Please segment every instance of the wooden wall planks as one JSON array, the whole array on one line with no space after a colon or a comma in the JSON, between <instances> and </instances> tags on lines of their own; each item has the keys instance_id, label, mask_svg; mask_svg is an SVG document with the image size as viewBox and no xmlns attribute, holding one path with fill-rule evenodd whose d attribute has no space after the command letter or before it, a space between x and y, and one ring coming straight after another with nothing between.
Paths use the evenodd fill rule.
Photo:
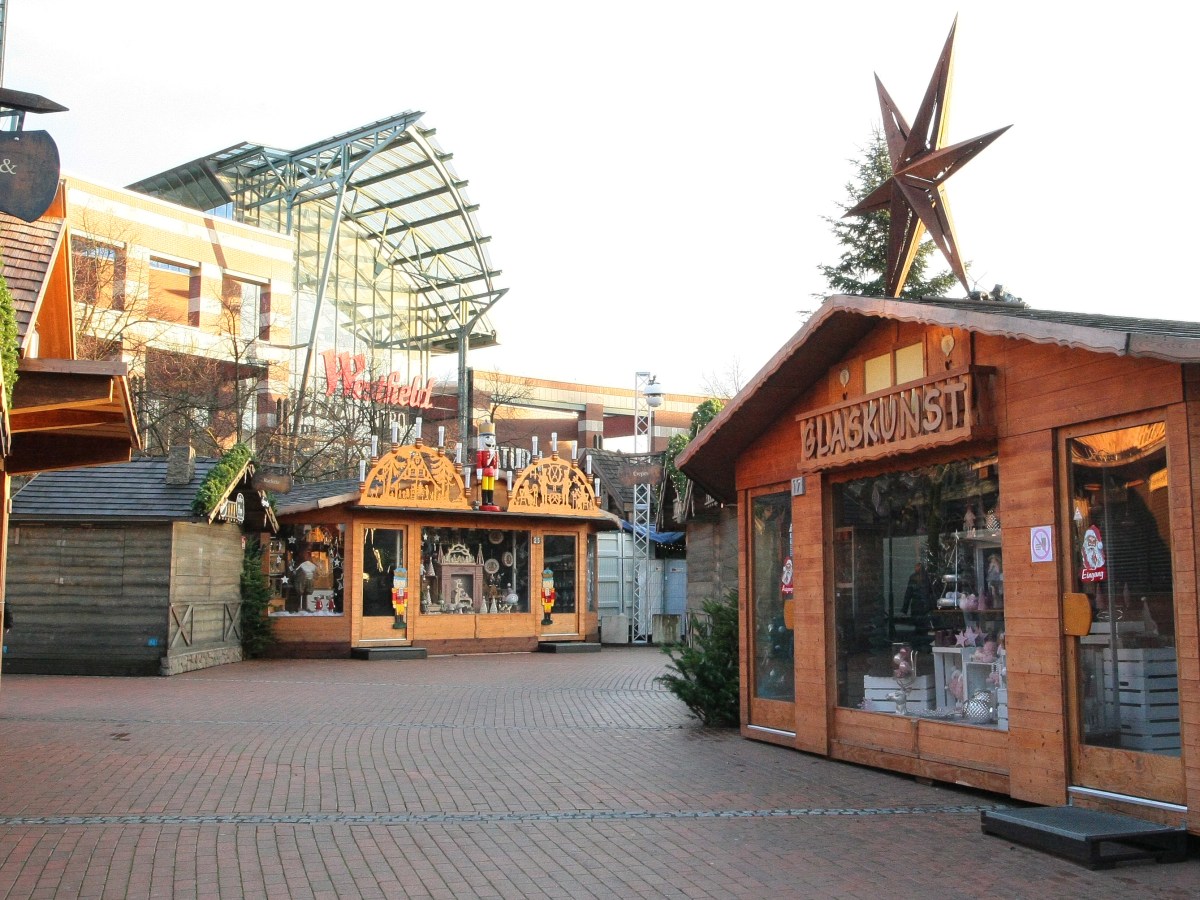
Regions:
<instances>
[{"instance_id":1,"label":"wooden wall planks","mask_svg":"<svg viewBox=\"0 0 1200 900\"><path fill-rule=\"evenodd\" d=\"M1095 423L1096 431L1111 427L1118 419L1156 410L1168 420L1178 651L1188 796L1200 797L1200 613L1197 602L1200 543L1193 512L1200 504L1200 475L1190 463L1200 451L1200 367L1099 353L1003 337L954 331L954 365L995 367L992 397L997 434L1005 572L1009 732L911 720L834 707L832 640L828 493L830 480L921 465L946 456L947 450L933 451L807 476L808 493L793 501L795 592L796 747L844 759L935 777L978 779L1019 799L1051 804L1065 801L1069 775L1066 660L1061 614L1063 552L1070 552L1059 528L1058 465L1060 429ZM884 320L768 429L735 461L741 511L750 492L771 486L781 489L796 472L798 434L795 415L862 392L861 364L867 357L923 340L929 373L945 362L938 347L946 331ZM1031 527L1053 525L1056 543L1054 562L1034 562L1029 547ZM748 658L747 622L743 619L743 659ZM844 366L851 373L844 388L838 374Z\"/></svg>"}]
</instances>

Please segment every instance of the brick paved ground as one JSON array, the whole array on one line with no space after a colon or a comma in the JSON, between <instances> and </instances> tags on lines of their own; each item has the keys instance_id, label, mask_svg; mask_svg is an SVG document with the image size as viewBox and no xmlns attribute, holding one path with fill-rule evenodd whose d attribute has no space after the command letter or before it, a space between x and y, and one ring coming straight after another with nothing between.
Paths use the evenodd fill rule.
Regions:
<instances>
[{"instance_id":1,"label":"brick paved ground","mask_svg":"<svg viewBox=\"0 0 1200 900\"><path fill-rule=\"evenodd\" d=\"M1200 860L1096 872L980 834L978 810L1004 799L836 763L699 727L673 697L654 684L666 658L654 648L607 648L600 654L521 654L400 661L269 661L242 663L159 680L4 676L0 698L0 898L308 897L833 897L875 900L1025 897L1195 897L1200 891Z\"/></svg>"}]
</instances>

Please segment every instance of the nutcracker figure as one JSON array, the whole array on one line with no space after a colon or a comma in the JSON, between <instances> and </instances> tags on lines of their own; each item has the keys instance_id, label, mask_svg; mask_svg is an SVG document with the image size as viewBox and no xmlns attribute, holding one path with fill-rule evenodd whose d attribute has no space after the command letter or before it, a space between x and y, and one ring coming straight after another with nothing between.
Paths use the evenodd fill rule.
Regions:
<instances>
[{"instance_id":1,"label":"nutcracker figure","mask_svg":"<svg viewBox=\"0 0 1200 900\"><path fill-rule=\"evenodd\" d=\"M496 444L495 424L485 419L479 425L478 451L476 465L482 500L480 509L486 511L499 511L499 507L494 504L494 492L496 472L499 466L499 455Z\"/></svg>"},{"instance_id":2,"label":"nutcracker figure","mask_svg":"<svg viewBox=\"0 0 1200 900\"><path fill-rule=\"evenodd\" d=\"M393 629L406 629L406 623L405 618L408 596L407 570L403 567L395 569L391 591L391 599L395 614Z\"/></svg>"},{"instance_id":3,"label":"nutcracker figure","mask_svg":"<svg viewBox=\"0 0 1200 900\"><path fill-rule=\"evenodd\" d=\"M543 570L542 577L542 586L541 593L544 616L541 623L543 625L549 625L553 623L551 613L557 598L554 586L554 576L552 571L548 568Z\"/></svg>"}]
</instances>

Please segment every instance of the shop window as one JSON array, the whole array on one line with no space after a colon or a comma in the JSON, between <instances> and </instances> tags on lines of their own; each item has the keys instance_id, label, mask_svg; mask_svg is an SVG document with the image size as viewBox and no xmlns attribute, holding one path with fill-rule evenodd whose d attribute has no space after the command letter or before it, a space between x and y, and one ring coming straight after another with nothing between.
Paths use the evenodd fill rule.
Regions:
<instances>
[{"instance_id":1,"label":"shop window","mask_svg":"<svg viewBox=\"0 0 1200 900\"><path fill-rule=\"evenodd\" d=\"M794 700L794 639L791 614L793 591L791 504L790 492L781 492L755 497L751 504L751 561L752 573L751 619L753 631L752 677L755 695L763 699Z\"/></svg>"},{"instance_id":2,"label":"shop window","mask_svg":"<svg viewBox=\"0 0 1200 900\"><path fill-rule=\"evenodd\" d=\"M364 617L393 617L397 614L393 604L393 591L409 591L408 585L416 582L408 576L405 552L405 533L402 529L368 528L364 530L363 549L363 591L362 608Z\"/></svg>"},{"instance_id":3,"label":"shop window","mask_svg":"<svg viewBox=\"0 0 1200 900\"><path fill-rule=\"evenodd\" d=\"M521 613L530 611L530 535L528 531L500 529L427 528L422 531L420 572L409 578L409 585L418 585L421 613L426 615L463 614Z\"/></svg>"},{"instance_id":4,"label":"shop window","mask_svg":"<svg viewBox=\"0 0 1200 900\"><path fill-rule=\"evenodd\" d=\"M866 360L864 366L864 389L867 394L887 389L895 385L922 379L925 375L924 344L917 343Z\"/></svg>"},{"instance_id":5,"label":"shop window","mask_svg":"<svg viewBox=\"0 0 1200 900\"><path fill-rule=\"evenodd\" d=\"M929 717L984 726L1007 728L1004 631L1004 572L999 513L999 482L995 457L960 461L836 484L833 489L834 527L833 556L837 694L839 706Z\"/></svg>"},{"instance_id":6,"label":"shop window","mask_svg":"<svg viewBox=\"0 0 1200 900\"><path fill-rule=\"evenodd\" d=\"M270 543L268 566L272 598L270 605L271 615L342 615L344 610L343 552L344 542L344 526L336 524L323 525L285 525Z\"/></svg>"},{"instance_id":7,"label":"shop window","mask_svg":"<svg viewBox=\"0 0 1200 900\"><path fill-rule=\"evenodd\" d=\"M190 314L191 298L198 295L199 279L199 268L173 261L153 257L149 260L148 271L150 297L158 318L168 322L198 325Z\"/></svg>"},{"instance_id":8,"label":"shop window","mask_svg":"<svg viewBox=\"0 0 1200 900\"><path fill-rule=\"evenodd\" d=\"M1079 683L1082 736L1085 744L1179 756L1181 747L1169 508L1166 427L1160 422L1074 438L1067 442L1070 488L1073 591L1087 595L1093 612L1090 633L1079 638Z\"/></svg>"},{"instance_id":9,"label":"shop window","mask_svg":"<svg viewBox=\"0 0 1200 900\"><path fill-rule=\"evenodd\" d=\"M895 350L895 374L896 384L902 384L912 381L916 381L925 377L925 369L924 346L920 343Z\"/></svg>"},{"instance_id":10,"label":"shop window","mask_svg":"<svg viewBox=\"0 0 1200 900\"><path fill-rule=\"evenodd\" d=\"M572 613L576 611L576 537L572 535L546 535L544 543L544 566L553 573L554 588L556 597L552 613Z\"/></svg>"},{"instance_id":11,"label":"shop window","mask_svg":"<svg viewBox=\"0 0 1200 900\"><path fill-rule=\"evenodd\" d=\"M231 325L237 325L233 330L242 339L246 341L257 340L260 334L261 303L264 289L261 285L245 280L226 275L222 278L222 294L225 310Z\"/></svg>"},{"instance_id":12,"label":"shop window","mask_svg":"<svg viewBox=\"0 0 1200 900\"><path fill-rule=\"evenodd\" d=\"M864 366L864 388L866 393L873 393L893 386L891 353L883 355L867 359Z\"/></svg>"},{"instance_id":13,"label":"shop window","mask_svg":"<svg viewBox=\"0 0 1200 900\"><path fill-rule=\"evenodd\" d=\"M77 301L104 309L122 309L124 301L126 269L125 252L112 245L72 234L71 241L74 294Z\"/></svg>"},{"instance_id":14,"label":"shop window","mask_svg":"<svg viewBox=\"0 0 1200 900\"><path fill-rule=\"evenodd\" d=\"M586 573L585 587L587 612L592 613L596 612L597 608L596 588L597 576L598 543L596 533L590 533L587 538Z\"/></svg>"}]
</instances>

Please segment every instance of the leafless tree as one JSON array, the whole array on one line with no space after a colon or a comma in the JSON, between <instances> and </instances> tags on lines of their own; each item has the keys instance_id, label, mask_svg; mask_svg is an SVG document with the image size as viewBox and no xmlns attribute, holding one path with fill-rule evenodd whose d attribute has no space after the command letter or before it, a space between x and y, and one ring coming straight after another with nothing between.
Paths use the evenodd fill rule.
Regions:
<instances>
[{"instance_id":1,"label":"leafless tree","mask_svg":"<svg viewBox=\"0 0 1200 900\"><path fill-rule=\"evenodd\" d=\"M77 355L85 359L123 359L130 365L133 396L146 455L164 455L172 443L190 442L203 454L215 454L236 441L248 439L247 420L256 383L265 373L249 353L257 334L242 332L242 293L227 279L208 292L215 294L204 308L216 310L214 320L202 329L188 328L199 315L192 311L191 297L201 279L178 266L156 267L130 223L85 210L71 238Z\"/></svg>"},{"instance_id":2,"label":"leafless tree","mask_svg":"<svg viewBox=\"0 0 1200 900\"><path fill-rule=\"evenodd\" d=\"M150 291L149 258L128 252L139 243L129 224L101 214L86 212L80 218L80 227L71 233L70 246L72 259L77 358L85 359L123 359L136 361L142 352L169 328L169 304Z\"/></svg>"},{"instance_id":3,"label":"leafless tree","mask_svg":"<svg viewBox=\"0 0 1200 900\"><path fill-rule=\"evenodd\" d=\"M733 359L722 372L713 371L705 374L702 391L707 396L727 400L739 393L745 383L746 378L739 359Z\"/></svg>"},{"instance_id":4,"label":"leafless tree","mask_svg":"<svg viewBox=\"0 0 1200 900\"><path fill-rule=\"evenodd\" d=\"M527 405L533 394L533 389L527 380L495 371L475 371L474 376L475 406L487 406L489 420L495 421L499 418L506 418L501 412L509 408L516 409Z\"/></svg>"}]
</instances>

